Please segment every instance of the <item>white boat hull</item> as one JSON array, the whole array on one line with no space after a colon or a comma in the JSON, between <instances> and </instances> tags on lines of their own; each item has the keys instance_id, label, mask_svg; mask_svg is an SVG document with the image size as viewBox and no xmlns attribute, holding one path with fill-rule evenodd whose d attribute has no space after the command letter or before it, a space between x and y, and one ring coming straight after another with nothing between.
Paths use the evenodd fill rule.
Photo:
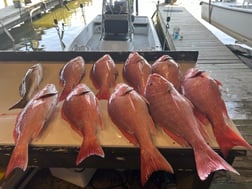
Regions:
<instances>
[{"instance_id":1,"label":"white boat hull","mask_svg":"<svg viewBox=\"0 0 252 189\"><path fill-rule=\"evenodd\" d=\"M239 41L239 42L252 46L252 28L251 30L252 22L252 10L250 5L248 6L244 6L231 3L215 3L213 2L210 4L206 2L201 2L201 17L208 22L226 33Z\"/></svg>"},{"instance_id":2,"label":"white boat hull","mask_svg":"<svg viewBox=\"0 0 252 189\"><path fill-rule=\"evenodd\" d=\"M136 16L133 23L133 27L134 33L133 31L132 37L126 40L105 40L102 36L102 29L101 25L102 20L102 16L98 15L93 21L88 24L72 42L67 48L70 51L158 51L162 50L162 48L156 31L152 22L148 17L144 16Z\"/></svg>"}]
</instances>

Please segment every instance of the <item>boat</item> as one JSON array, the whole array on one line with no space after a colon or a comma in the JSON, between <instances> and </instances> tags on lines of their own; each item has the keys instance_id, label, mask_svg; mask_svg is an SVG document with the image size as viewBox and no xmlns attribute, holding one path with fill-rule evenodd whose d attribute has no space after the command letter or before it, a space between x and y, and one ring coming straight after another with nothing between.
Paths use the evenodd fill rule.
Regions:
<instances>
[{"instance_id":1,"label":"boat","mask_svg":"<svg viewBox=\"0 0 252 189\"><path fill-rule=\"evenodd\" d=\"M222 2L211 2L211 0L208 1L210 2L201 2L201 17L208 22L224 32L234 38L240 43L242 43L252 47L252 31L250 26L252 26L252 0L245 0L240 2L236 1L227 0Z\"/></svg>"},{"instance_id":2,"label":"boat","mask_svg":"<svg viewBox=\"0 0 252 189\"><path fill-rule=\"evenodd\" d=\"M152 20L146 16L133 15L133 0L103 0L102 9L102 14L96 16L90 23L85 26L81 32L77 35L66 49L69 51L158 51L162 50L160 42Z\"/></svg>"}]
</instances>

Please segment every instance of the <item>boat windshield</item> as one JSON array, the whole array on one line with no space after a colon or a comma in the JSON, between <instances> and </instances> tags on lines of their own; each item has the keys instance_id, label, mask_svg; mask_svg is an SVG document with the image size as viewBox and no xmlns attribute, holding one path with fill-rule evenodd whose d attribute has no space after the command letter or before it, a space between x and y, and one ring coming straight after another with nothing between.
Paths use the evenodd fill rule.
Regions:
<instances>
[{"instance_id":1,"label":"boat windshield","mask_svg":"<svg viewBox=\"0 0 252 189\"><path fill-rule=\"evenodd\" d=\"M132 23L134 18L132 14L132 6L131 2L133 2L133 0L104 0L103 2L102 23L102 28L101 39L108 40L117 40L124 41L130 39L132 39L133 29L133 25Z\"/></svg>"},{"instance_id":2,"label":"boat windshield","mask_svg":"<svg viewBox=\"0 0 252 189\"><path fill-rule=\"evenodd\" d=\"M103 6L104 14L130 14L132 13L133 5L133 0L104 0L103 2Z\"/></svg>"}]
</instances>

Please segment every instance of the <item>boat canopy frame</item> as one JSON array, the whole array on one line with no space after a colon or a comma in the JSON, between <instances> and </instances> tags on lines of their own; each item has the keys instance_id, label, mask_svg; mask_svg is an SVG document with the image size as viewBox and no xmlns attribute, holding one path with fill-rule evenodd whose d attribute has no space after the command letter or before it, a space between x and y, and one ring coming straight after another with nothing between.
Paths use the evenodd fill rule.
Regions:
<instances>
[{"instance_id":1,"label":"boat canopy frame","mask_svg":"<svg viewBox=\"0 0 252 189\"><path fill-rule=\"evenodd\" d=\"M132 40L132 36L134 32L133 23L134 18L133 13L133 5L132 0L103 0L102 11L102 22L101 39L106 40Z\"/></svg>"}]
</instances>

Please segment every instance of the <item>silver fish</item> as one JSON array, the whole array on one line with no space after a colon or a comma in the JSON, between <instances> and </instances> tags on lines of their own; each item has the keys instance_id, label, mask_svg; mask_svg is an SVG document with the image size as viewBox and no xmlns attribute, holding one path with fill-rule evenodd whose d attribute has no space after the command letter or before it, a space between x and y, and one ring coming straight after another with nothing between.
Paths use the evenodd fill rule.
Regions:
<instances>
[{"instance_id":1,"label":"silver fish","mask_svg":"<svg viewBox=\"0 0 252 189\"><path fill-rule=\"evenodd\" d=\"M15 104L9 108L9 110L14 109L20 108L24 108L27 103L33 96L36 93L43 78L43 69L41 64L36 64L29 68L25 74L19 87L19 91L20 95L22 98Z\"/></svg>"}]
</instances>

